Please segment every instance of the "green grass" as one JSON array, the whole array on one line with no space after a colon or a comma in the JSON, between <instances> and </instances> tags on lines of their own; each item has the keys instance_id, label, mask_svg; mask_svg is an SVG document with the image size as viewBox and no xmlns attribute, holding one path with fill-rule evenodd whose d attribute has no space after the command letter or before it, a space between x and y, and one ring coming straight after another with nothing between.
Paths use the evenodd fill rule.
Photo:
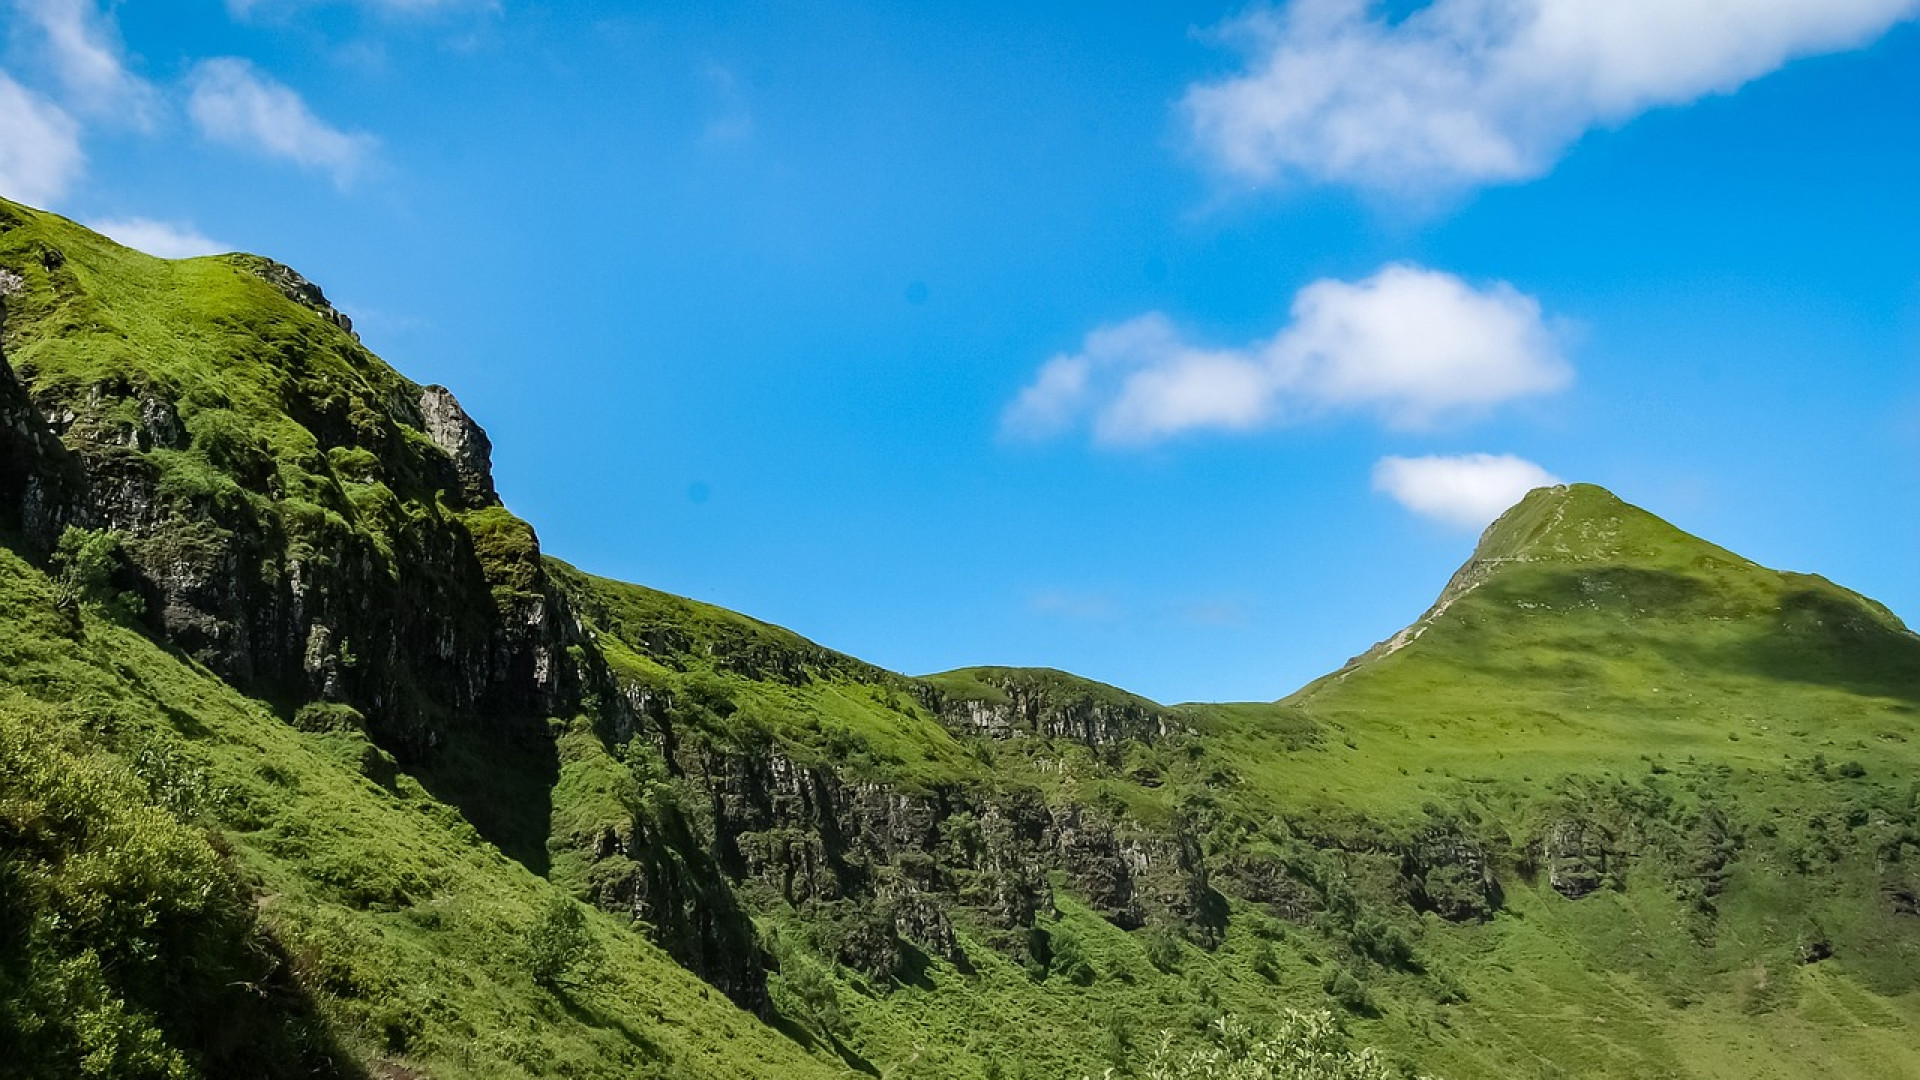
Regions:
<instances>
[{"instance_id":1,"label":"green grass","mask_svg":"<svg viewBox=\"0 0 1920 1080\"><path fill-rule=\"evenodd\" d=\"M57 947L29 942L23 951L55 966L132 947L137 952L101 977L71 973L94 988L72 1000L97 1000L102 1040L156 1037L153 1060L194 1065L212 1037L200 1029L226 1013L170 1014L155 986L195 977L189 957L220 952L234 918L244 927L256 909L262 950L284 954L285 995L308 995L249 1023L246 1035L342 1045L352 1059L406 1064L435 1077L837 1075L678 967L615 916L593 912L588 924L608 963L589 987L564 992L537 985L527 970L524 938L554 888L493 848L458 814L432 798L357 730L303 732L128 628L85 615L76 626L57 613L51 583L9 551L0 549L0 749L37 770L0 772L0 813L14 823L39 819L48 800L85 823L78 833L53 833L45 857L10 833L2 866L10 880L26 882L36 928L55 916L73 924ZM46 1019L38 992L62 993L42 971L9 982L0 997L0 1029L27 1032ZM162 910L157 922L127 906L101 907L97 873L107 873L150 908L179 893L228 896L212 915ZM127 938L126 918L161 936L157 952ZM102 1075L169 1075L161 1069L107 1069ZM193 1002L218 1002L218 987L198 986ZM249 956L248 975L260 979L273 965ZM277 1066L294 1072L300 1061L289 1053Z\"/></svg>"},{"instance_id":2,"label":"green grass","mask_svg":"<svg viewBox=\"0 0 1920 1080\"><path fill-rule=\"evenodd\" d=\"M1290 864L1315 901L1347 904L1290 924L1239 903L1217 952L1184 946L1177 976L1142 960L1151 929L1129 934L1105 924L1059 884L1061 920L1097 973L1088 984L1044 977L962 929L972 973L933 960L920 980L885 987L840 970L844 1048L900 1076L1098 1075L1115 1035L1098 1017L1122 1017L1138 1040L1165 1029L1193 1038L1211 1015L1273 1016L1278 1008L1326 1005L1329 965L1357 976L1374 1009L1349 1018L1358 1035L1439 1076L1920 1075L1913 1037L1920 1032L1920 921L1892 912L1886 890L1911 878L1920 847L1911 789L1920 646L1883 608L1816 578L1772 572L1683 533L1590 487L1537 494L1494 529L1416 636L1278 702L1164 707L1050 670L966 669L922 680L946 699L1004 706L1026 693L1063 708L1096 704L1171 717L1175 734L1110 752L1053 739L967 740L990 770L949 774L947 782L1040 786L1050 802L1090 801L1150 827L1195 810L1215 823L1206 843L1217 861L1245 853ZM1487 922L1452 923L1410 910L1401 852L1438 829L1482 845L1505 891L1503 907ZM1635 853L1592 896L1570 901L1548 886L1531 850L1557 821L1592 820ZM1362 925L1387 926L1412 945L1412 969L1381 963L1356 944ZM782 631L705 610L695 623L806 652ZM705 647L654 649L661 669L724 670ZM766 916L804 956L810 939L804 911ZM1710 897L1700 867L1724 847L1734 854ZM1804 967L1799 950L1816 939L1833 945L1833 959ZM894 737L939 743L933 728L899 724ZM725 687L739 701L767 691L749 682ZM779 705L789 724L810 714L806 706ZM783 747L806 760L805 739L789 734Z\"/></svg>"},{"instance_id":3,"label":"green grass","mask_svg":"<svg viewBox=\"0 0 1920 1080\"><path fill-rule=\"evenodd\" d=\"M860 779L883 779L914 791L983 777L982 763L927 711L909 680L815 644L790 631L685 598L586 574L550 558L547 570L596 635L597 647L632 695L652 701L683 735L732 747L774 747L804 765L833 765Z\"/></svg>"}]
</instances>

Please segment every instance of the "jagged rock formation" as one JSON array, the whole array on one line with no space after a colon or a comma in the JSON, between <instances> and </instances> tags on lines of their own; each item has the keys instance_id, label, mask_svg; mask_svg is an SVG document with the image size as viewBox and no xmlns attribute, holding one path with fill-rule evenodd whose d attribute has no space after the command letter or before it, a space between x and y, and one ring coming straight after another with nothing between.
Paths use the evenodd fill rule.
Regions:
<instances>
[{"instance_id":1,"label":"jagged rock formation","mask_svg":"<svg viewBox=\"0 0 1920 1080\"><path fill-rule=\"evenodd\" d=\"M452 460L467 506L475 508L499 504L491 473L491 443L483 429L469 417L450 391L441 386L428 386L421 389L419 405L426 435Z\"/></svg>"}]
</instances>

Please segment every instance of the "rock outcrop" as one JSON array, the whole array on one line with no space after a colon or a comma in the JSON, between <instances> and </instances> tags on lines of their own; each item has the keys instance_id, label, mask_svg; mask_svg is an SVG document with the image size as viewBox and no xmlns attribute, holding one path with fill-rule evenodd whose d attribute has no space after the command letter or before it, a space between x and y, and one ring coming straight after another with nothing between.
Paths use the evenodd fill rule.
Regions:
<instances>
[{"instance_id":1,"label":"rock outcrop","mask_svg":"<svg viewBox=\"0 0 1920 1080\"><path fill-rule=\"evenodd\" d=\"M498 504L498 499L491 473L491 442L482 428L470 418L449 390L439 386L422 387L419 399L419 406L426 435L452 460L467 506L478 507Z\"/></svg>"}]
</instances>

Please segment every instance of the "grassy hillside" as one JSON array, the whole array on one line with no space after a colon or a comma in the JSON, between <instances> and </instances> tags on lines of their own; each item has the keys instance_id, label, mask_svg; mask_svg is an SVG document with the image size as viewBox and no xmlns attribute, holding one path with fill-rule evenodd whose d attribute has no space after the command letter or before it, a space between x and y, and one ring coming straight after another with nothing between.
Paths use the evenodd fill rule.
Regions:
<instances>
[{"instance_id":1,"label":"grassy hillside","mask_svg":"<svg viewBox=\"0 0 1920 1080\"><path fill-rule=\"evenodd\" d=\"M1183 822L1200 835L1224 917L1216 928L1160 920L1127 932L1077 898L1074 876L1054 868L1055 903L1036 921L1050 955L1015 955L957 913L961 960L930 956L910 972L877 979L834 961L837 947L816 903L763 902L756 908L782 947L832 977L832 1035L903 1076L1070 1075L1133 1062L1162 1030L1194 1040L1223 1014L1270 1018L1283 1004L1335 1006L1361 1038L1443 1076L1918 1076L1920 917L1916 917L1915 698L1903 688L1920 669L1920 643L1879 606L1817 579L1770 571L1695 539L1591 486L1537 492L1495 527L1432 612L1399 638L1281 703L1166 707L1057 672L973 668L921 682L950 731L875 714L906 750L890 761L925 760L954 733L986 768L940 771L943 782L1003 793L1029 787L1053 807L1084 806L1151 828ZM1114 743L1080 739L1094 713L1113 719ZM973 705L1005 712L968 727Z\"/></svg>"},{"instance_id":2,"label":"grassy hillside","mask_svg":"<svg viewBox=\"0 0 1920 1080\"><path fill-rule=\"evenodd\" d=\"M537 982L531 934L559 892L489 845L370 742L346 709L293 725L99 611L62 613L55 584L9 551L0 550L0 879L9 883L8 940L0 945L0 1032L44 1053L44 1070L27 1061L26 1075L86 1074L106 1077L324 1073L402 1076L401 1067L434 1077L835 1075L757 1019L740 1011L612 917L583 909L587 936L603 962L568 986Z\"/></svg>"},{"instance_id":3,"label":"grassy hillside","mask_svg":"<svg viewBox=\"0 0 1920 1080\"><path fill-rule=\"evenodd\" d=\"M1821 579L1760 568L1589 486L1536 491L1494 526L1425 617L1283 702L1166 706L1058 671L979 667L910 679L742 615L568 567L492 495L485 437L444 391L412 383L366 351L317 290L284 267L248 255L166 262L128 251L50 214L0 206L0 743L0 1051L1 1068L29 1076L528 1076L1060 1078L1140 1074L1164 1038L1175 1052L1297 1025L1287 1009L1325 1010L1397 1071L1445 1077L1920 1077L1920 641L1882 607Z\"/></svg>"}]
</instances>

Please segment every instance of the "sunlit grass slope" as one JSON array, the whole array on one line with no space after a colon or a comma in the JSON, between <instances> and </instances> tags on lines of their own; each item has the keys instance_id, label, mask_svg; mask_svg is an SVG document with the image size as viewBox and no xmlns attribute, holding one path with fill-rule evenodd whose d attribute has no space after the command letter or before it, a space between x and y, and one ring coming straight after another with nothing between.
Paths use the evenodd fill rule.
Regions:
<instances>
[{"instance_id":1,"label":"sunlit grass slope","mask_svg":"<svg viewBox=\"0 0 1920 1080\"><path fill-rule=\"evenodd\" d=\"M0 831L0 873L9 917L0 940L0 1031L57 1062L88 1061L91 1076L360 1074L365 1060L446 1078L837 1076L683 970L615 917L588 912L586 925L605 962L577 987L543 985L534 978L527 936L556 890L485 843L456 812L430 797L350 723L304 732L134 631L98 617L62 614L50 581L9 551L0 548Z\"/></svg>"},{"instance_id":2,"label":"sunlit grass slope","mask_svg":"<svg viewBox=\"0 0 1920 1080\"><path fill-rule=\"evenodd\" d=\"M1770 570L1689 535L1594 486L1538 490L1492 527L1430 612L1406 631L1285 700L1285 711L1328 730L1317 757L1265 755L1275 789L1324 794L1351 809L1403 810L1418 806L1428 792L1481 784L1528 785L1569 773L1635 772L1696 757L1764 777L1805 769L1818 754L1835 766L1858 760L1881 782L1906 784L1920 764L1920 641L1882 606L1818 577ZM1247 735L1258 726L1225 723L1223 736Z\"/></svg>"},{"instance_id":3,"label":"sunlit grass slope","mask_svg":"<svg viewBox=\"0 0 1920 1080\"><path fill-rule=\"evenodd\" d=\"M1049 961L1014 963L963 931L967 971L935 958L911 981L878 984L826 961L802 912L762 916L763 929L786 960L772 987L787 1011L877 1070L896 1076L1075 1076L1130 1064L1162 1032L1193 1040L1223 1012L1258 1019L1284 1007L1337 1007L1358 1037L1443 1077L1920 1077L1920 922L1894 899L1920 885L1920 812L1913 781L1915 639L1881 607L1816 578L1772 572L1688 535L1594 487L1538 491L1494 528L1430 614L1404 634L1283 702L1166 707L1058 672L971 668L923 680L949 697L1003 705L1018 691L1168 717L1170 734L1104 751L1036 737L967 742L985 768L940 773L942 781L1037 786L1054 804L1085 803L1141 821L1200 820L1231 914L1218 947L1197 947L1164 927L1122 932L1076 901L1061 878ZM1406 894L1407 861L1431 843L1472 845L1501 882L1499 907L1485 918L1448 921ZM1575 822L1618 857L1578 900L1553 888L1551 840ZM633 641L684 601L601 582L610 603L598 617ZM1280 919L1220 866L1272 865L1301 886L1309 910ZM782 632L706 609L692 623L728 628L685 650L686 672L725 670L726 637L763 641ZM875 713L907 747L942 744L944 733Z\"/></svg>"}]
</instances>

